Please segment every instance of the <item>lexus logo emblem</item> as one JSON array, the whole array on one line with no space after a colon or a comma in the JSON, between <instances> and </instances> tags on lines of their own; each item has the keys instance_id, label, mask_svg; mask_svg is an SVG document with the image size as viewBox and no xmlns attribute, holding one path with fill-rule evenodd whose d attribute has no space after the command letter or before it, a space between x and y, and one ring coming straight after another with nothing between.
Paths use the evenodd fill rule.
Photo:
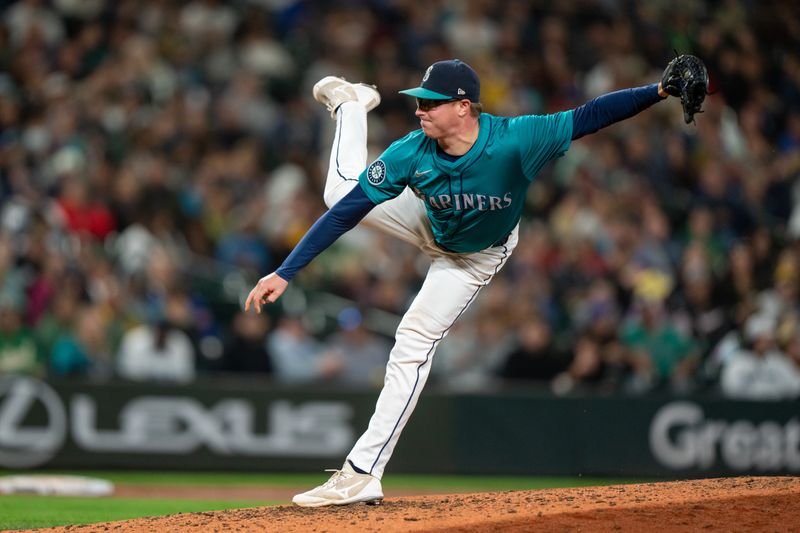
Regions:
<instances>
[{"instance_id":1,"label":"lexus logo emblem","mask_svg":"<svg viewBox=\"0 0 800 533\"><path fill-rule=\"evenodd\" d=\"M44 464L58 452L64 443L67 432L67 420L65 408L57 394L45 383L35 379L23 377L0 378L0 466L11 468L27 468Z\"/></svg>"}]
</instances>

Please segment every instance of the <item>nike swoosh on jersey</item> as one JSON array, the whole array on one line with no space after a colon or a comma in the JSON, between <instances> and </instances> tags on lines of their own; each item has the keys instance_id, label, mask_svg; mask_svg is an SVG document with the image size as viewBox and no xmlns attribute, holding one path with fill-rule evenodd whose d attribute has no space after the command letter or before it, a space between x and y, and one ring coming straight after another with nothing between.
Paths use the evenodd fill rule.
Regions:
<instances>
[{"instance_id":1,"label":"nike swoosh on jersey","mask_svg":"<svg viewBox=\"0 0 800 533\"><path fill-rule=\"evenodd\" d=\"M434 169L429 169L427 170L422 172L418 171L415 172L415 177L418 177L429 173Z\"/></svg>"}]
</instances>

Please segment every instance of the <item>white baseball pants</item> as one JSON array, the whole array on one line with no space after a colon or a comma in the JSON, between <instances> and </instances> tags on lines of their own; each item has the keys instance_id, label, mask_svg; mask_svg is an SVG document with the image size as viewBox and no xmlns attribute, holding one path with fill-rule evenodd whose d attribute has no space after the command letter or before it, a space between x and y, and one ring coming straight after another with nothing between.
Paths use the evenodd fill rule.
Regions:
<instances>
[{"instance_id":1,"label":"white baseball pants","mask_svg":"<svg viewBox=\"0 0 800 533\"><path fill-rule=\"evenodd\" d=\"M504 244L471 254L456 254L444 252L435 243L423 202L407 188L400 196L375 207L361 223L417 246L433 260L420 290L402 319L395 336L395 343L390 353L383 387L367 429L347 457L356 467L380 479L402 431L413 411L430 372L433 354L454 323L505 263L518 242L518 225ZM330 207L347 194L358 182L358 177L367 166L367 125L365 108L357 102L348 102L339 107L324 196L325 203Z\"/></svg>"}]
</instances>

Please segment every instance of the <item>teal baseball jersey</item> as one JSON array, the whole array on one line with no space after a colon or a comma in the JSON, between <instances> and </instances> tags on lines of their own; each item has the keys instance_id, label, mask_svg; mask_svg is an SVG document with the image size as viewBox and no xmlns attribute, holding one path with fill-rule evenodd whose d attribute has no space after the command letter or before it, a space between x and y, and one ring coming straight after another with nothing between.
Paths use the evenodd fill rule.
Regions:
<instances>
[{"instance_id":1,"label":"teal baseball jersey","mask_svg":"<svg viewBox=\"0 0 800 533\"><path fill-rule=\"evenodd\" d=\"M450 161L437 152L437 143L419 129L396 141L359 176L359 183L371 201L378 204L396 197L408 186L424 202L436 241L445 249L460 253L476 252L495 245L507 236L519 222L523 211L528 187L536 175L547 162L564 154L570 145L572 134L572 110L548 115L529 115L514 117L498 117L482 112L478 138L470 150L455 161Z\"/></svg>"}]
</instances>

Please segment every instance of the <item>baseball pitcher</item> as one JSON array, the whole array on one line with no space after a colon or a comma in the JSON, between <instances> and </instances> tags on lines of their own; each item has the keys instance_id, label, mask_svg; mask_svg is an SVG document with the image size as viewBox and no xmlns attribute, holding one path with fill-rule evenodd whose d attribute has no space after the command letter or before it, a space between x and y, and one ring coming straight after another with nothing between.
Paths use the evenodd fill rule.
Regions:
<instances>
[{"instance_id":1,"label":"baseball pitcher","mask_svg":"<svg viewBox=\"0 0 800 533\"><path fill-rule=\"evenodd\" d=\"M314 99L327 106L337 123L324 195L329 210L317 221L277 271L260 279L246 299L245 310L276 301L299 270L360 221L419 247L432 261L423 285L399 324L387 366L384 385L369 425L343 463L325 484L294 497L295 504L308 507L379 501L384 497L380 481L401 433L411 415L427 379L435 350L453 325L507 261L517 244L519 224L528 187L544 164L563 155L573 140L634 115L670 95L681 97L685 114L698 112L707 91L707 75L701 62L692 56L682 56L669 63L660 83L605 94L575 109L548 115L501 117L481 112L479 75L467 64L456 59L436 62L427 69L419 87L400 92L416 99L420 128L392 144L378 159L367 165L367 113L381 102L374 86L350 83L338 77L325 77L313 87Z\"/></svg>"}]
</instances>

